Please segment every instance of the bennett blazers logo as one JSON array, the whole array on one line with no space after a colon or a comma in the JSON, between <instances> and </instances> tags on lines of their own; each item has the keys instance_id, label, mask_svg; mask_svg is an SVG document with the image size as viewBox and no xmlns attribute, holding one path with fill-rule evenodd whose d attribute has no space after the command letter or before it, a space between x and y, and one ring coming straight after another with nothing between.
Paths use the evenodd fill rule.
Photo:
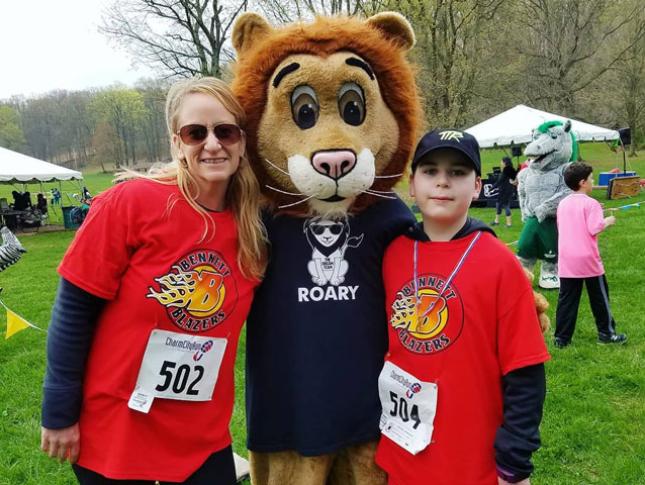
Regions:
<instances>
[{"instance_id":1,"label":"bennett blazers logo","mask_svg":"<svg viewBox=\"0 0 645 485\"><path fill-rule=\"evenodd\" d=\"M463 328L464 317L463 304L460 296L453 284L444 289L446 281L442 276L431 275L422 275L417 278L417 284L418 292L415 299L415 288L414 281L410 281L399 290L395 299L391 306L392 312L390 323L397 333L400 341L404 347L413 352L423 354L437 353L446 349L456 341L460 335Z\"/></svg>"},{"instance_id":2,"label":"bennett blazers logo","mask_svg":"<svg viewBox=\"0 0 645 485\"><path fill-rule=\"evenodd\" d=\"M167 313L172 322L181 329L191 332L204 332L214 327L223 321L233 311L238 299L236 284L231 274L229 266L219 253L209 250L195 250L183 257L173 265L168 273L154 279L158 287L149 287L149 293L145 296L155 299L166 308Z\"/></svg>"}]
</instances>

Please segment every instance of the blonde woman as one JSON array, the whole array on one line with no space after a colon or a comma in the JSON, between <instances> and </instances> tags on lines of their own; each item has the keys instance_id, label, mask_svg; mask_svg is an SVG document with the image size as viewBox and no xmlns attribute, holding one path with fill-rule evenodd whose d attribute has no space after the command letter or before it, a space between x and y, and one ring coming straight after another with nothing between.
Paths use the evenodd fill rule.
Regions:
<instances>
[{"instance_id":1,"label":"blonde woman","mask_svg":"<svg viewBox=\"0 0 645 485\"><path fill-rule=\"evenodd\" d=\"M166 117L174 162L149 176L121 175L122 182L95 198L89 213L58 269L62 278L50 323L42 416L42 449L50 456L71 462L80 484L180 482L187 484L232 485L235 479L229 424L233 406L233 371L239 332L248 312L253 293L266 264L265 236L259 213L258 186L245 156L244 112L224 82L213 78L197 78L179 82L168 91Z\"/></svg>"}]
</instances>

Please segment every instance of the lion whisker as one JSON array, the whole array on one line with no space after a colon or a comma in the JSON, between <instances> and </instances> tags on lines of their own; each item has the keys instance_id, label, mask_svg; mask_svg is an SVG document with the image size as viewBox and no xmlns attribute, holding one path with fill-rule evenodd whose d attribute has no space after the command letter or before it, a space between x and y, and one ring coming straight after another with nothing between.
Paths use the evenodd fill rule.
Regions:
<instances>
[{"instance_id":1,"label":"lion whisker","mask_svg":"<svg viewBox=\"0 0 645 485\"><path fill-rule=\"evenodd\" d=\"M291 207L305 202L314 197L315 196L311 195L301 200L290 204L282 205L278 206L279 210L280 209Z\"/></svg>"},{"instance_id":2,"label":"lion whisker","mask_svg":"<svg viewBox=\"0 0 645 485\"><path fill-rule=\"evenodd\" d=\"M272 190L286 195L298 196L302 196L305 194L299 193L295 193L282 190L271 186L267 184L265 184L265 187Z\"/></svg>"},{"instance_id":3,"label":"lion whisker","mask_svg":"<svg viewBox=\"0 0 645 485\"><path fill-rule=\"evenodd\" d=\"M282 173L288 176L290 176L289 172L281 168L269 160L270 159L265 158L265 161L268 163L277 170Z\"/></svg>"},{"instance_id":4,"label":"lion whisker","mask_svg":"<svg viewBox=\"0 0 645 485\"><path fill-rule=\"evenodd\" d=\"M369 191L373 193L385 194L392 195L396 195L396 192L392 191L382 191L370 188Z\"/></svg>"},{"instance_id":5,"label":"lion whisker","mask_svg":"<svg viewBox=\"0 0 645 485\"><path fill-rule=\"evenodd\" d=\"M396 199L397 197L386 195L380 193L374 192L370 190L365 190L360 192L375 196L388 199Z\"/></svg>"}]
</instances>

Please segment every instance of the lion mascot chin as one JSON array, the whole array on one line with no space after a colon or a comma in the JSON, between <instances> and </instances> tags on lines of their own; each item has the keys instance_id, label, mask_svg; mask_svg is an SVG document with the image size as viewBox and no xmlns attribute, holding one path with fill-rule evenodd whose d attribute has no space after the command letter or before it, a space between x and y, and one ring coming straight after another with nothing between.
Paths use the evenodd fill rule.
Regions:
<instances>
[{"instance_id":1,"label":"lion mascot chin","mask_svg":"<svg viewBox=\"0 0 645 485\"><path fill-rule=\"evenodd\" d=\"M408 208L392 191L393 185L400 179L416 142L421 112L413 70L405 56L415 42L410 24L398 13L382 13L367 19L319 17L310 23L296 23L275 29L258 14L248 13L237 18L232 38L238 56L233 87L247 114L247 149L269 207L264 217L270 246L270 260L264 280L256 293L247 324L247 418L252 480L255 485L377 484L386 482L385 474L373 463L379 432L380 405L377 384L387 346L386 314L380 267L386 245L415 222Z\"/></svg>"}]
</instances>

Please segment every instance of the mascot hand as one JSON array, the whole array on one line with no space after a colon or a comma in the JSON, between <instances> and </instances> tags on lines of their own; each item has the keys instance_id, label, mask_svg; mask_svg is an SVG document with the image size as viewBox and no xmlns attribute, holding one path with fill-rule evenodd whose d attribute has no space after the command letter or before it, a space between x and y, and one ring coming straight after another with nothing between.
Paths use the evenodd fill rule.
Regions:
<instances>
[{"instance_id":1,"label":"mascot hand","mask_svg":"<svg viewBox=\"0 0 645 485\"><path fill-rule=\"evenodd\" d=\"M336 277L333 277L330 279L330 283L335 286L337 286L343 283L344 281L344 277L340 276Z\"/></svg>"},{"instance_id":2,"label":"mascot hand","mask_svg":"<svg viewBox=\"0 0 645 485\"><path fill-rule=\"evenodd\" d=\"M550 320L546 312L549 307L549 303L545 297L541 294L535 291L533 291L535 305L541 330L543 334L547 333L550 327ZM530 282L532 283L534 276L527 268L523 268L526 275Z\"/></svg>"},{"instance_id":3,"label":"mascot hand","mask_svg":"<svg viewBox=\"0 0 645 485\"><path fill-rule=\"evenodd\" d=\"M541 206L538 206L535 210L535 215L537 219L540 223L545 219L545 215L543 210L541 210Z\"/></svg>"},{"instance_id":4,"label":"mascot hand","mask_svg":"<svg viewBox=\"0 0 645 485\"><path fill-rule=\"evenodd\" d=\"M542 203L542 205L537 206L534 212L537 219L540 223L542 222L549 216L548 211L544 206Z\"/></svg>"}]
</instances>

